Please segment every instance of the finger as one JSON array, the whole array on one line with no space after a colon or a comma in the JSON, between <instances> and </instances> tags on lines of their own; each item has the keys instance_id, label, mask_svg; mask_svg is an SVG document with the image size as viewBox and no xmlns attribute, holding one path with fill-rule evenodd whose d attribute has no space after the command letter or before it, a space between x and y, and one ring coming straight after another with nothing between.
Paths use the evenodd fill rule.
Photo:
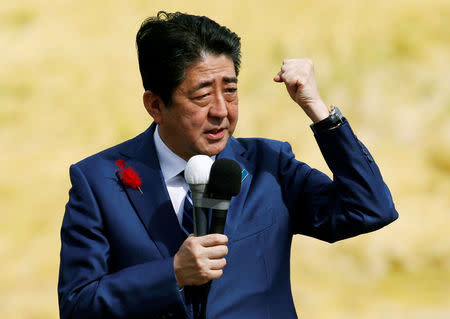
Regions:
<instances>
[{"instance_id":1,"label":"finger","mask_svg":"<svg viewBox=\"0 0 450 319\"><path fill-rule=\"evenodd\" d=\"M284 72L281 76L281 81L285 83L287 87L288 87L292 86L293 82L293 77L292 72Z\"/></svg>"},{"instance_id":2,"label":"finger","mask_svg":"<svg viewBox=\"0 0 450 319\"><path fill-rule=\"evenodd\" d=\"M210 278L208 279L217 279L221 277L223 273L223 270L221 269L217 270L211 270L208 277Z\"/></svg>"},{"instance_id":3,"label":"finger","mask_svg":"<svg viewBox=\"0 0 450 319\"><path fill-rule=\"evenodd\" d=\"M277 82L283 82L281 78L282 71L278 72L278 74L274 77L274 81Z\"/></svg>"},{"instance_id":4,"label":"finger","mask_svg":"<svg viewBox=\"0 0 450 319\"><path fill-rule=\"evenodd\" d=\"M294 62L298 59L284 59L282 63L283 64L287 64L293 62Z\"/></svg>"},{"instance_id":5,"label":"finger","mask_svg":"<svg viewBox=\"0 0 450 319\"><path fill-rule=\"evenodd\" d=\"M196 243L197 239L198 238L193 235L195 234L190 234L185 240L183 243L184 246L188 246Z\"/></svg>"},{"instance_id":6,"label":"finger","mask_svg":"<svg viewBox=\"0 0 450 319\"><path fill-rule=\"evenodd\" d=\"M210 234L204 236L198 237L200 244L204 247L208 247L220 245L224 245L228 243L228 238L226 235L222 234Z\"/></svg>"},{"instance_id":7,"label":"finger","mask_svg":"<svg viewBox=\"0 0 450 319\"><path fill-rule=\"evenodd\" d=\"M208 247L204 250L206 250L206 256L211 259L214 259L221 258L227 255L228 253L228 247L224 245L219 245L221 246Z\"/></svg>"},{"instance_id":8,"label":"finger","mask_svg":"<svg viewBox=\"0 0 450 319\"><path fill-rule=\"evenodd\" d=\"M227 263L225 258L220 258L222 259L216 259L210 260L210 269L213 270L219 270L225 267Z\"/></svg>"},{"instance_id":9,"label":"finger","mask_svg":"<svg viewBox=\"0 0 450 319\"><path fill-rule=\"evenodd\" d=\"M304 75L305 74L300 74L296 72L292 71L288 71L288 72L283 73L283 81L289 86L293 86L304 85L306 79Z\"/></svg>"}]
</instances>

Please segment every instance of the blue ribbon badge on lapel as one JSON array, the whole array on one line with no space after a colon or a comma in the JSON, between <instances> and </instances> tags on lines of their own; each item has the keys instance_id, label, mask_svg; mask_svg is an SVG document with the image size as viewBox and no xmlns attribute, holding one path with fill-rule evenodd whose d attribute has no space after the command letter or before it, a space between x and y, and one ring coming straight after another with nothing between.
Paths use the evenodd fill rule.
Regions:
<instances>
[{"instance_id":1,"label":"blue ribbon badge on lapel","mask_svg":"<svg viewBox=\"0 0 450 319\"><path fill-rule=\"evenodd\" d=\"M241 184L249 174L247 170L245 169L243 169L241 173Z\"/></svg>"}]
</instances>

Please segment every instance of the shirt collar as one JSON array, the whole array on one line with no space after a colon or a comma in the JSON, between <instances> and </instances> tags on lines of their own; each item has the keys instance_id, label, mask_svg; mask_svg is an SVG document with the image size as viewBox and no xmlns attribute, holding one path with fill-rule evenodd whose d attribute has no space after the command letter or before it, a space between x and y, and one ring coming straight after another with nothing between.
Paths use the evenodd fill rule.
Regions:
<instances>
[{"instance_id":1,"label":"shirt collar","mask_svg":"<svg viewBox=\"0 0 450 319\"><path fill-rule=\"evenodd\" d=\"M157 154L160 164L161 169L165 182L166 182L180 174L184 170L186 166L187 162L172 151L167 146L162 140L160 136L158 131L159 125L157 125L155 129L154 136L154 141Z\"/></svg>"}]
</instances>

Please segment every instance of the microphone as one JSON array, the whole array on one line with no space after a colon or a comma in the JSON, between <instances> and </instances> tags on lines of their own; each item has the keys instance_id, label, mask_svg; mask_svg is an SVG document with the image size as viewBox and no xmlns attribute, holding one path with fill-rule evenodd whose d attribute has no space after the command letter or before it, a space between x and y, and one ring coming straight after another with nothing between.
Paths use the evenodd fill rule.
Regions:
<instances>
[{"instance_id":1,"label":"microphone","mask_svg":"<svg viewBox=\"0 0 450 319\"><path fill-rule=\"evenodd\" d=\"M227 158L223 158L215 161L212 165L209 178L208 191L210 197L218 203L213 207L211 219L210 233L219 233L223 235L228 211L230 203L231 197L235 196L240 192L241 184L241 169L239 165L236 161Z\"/></svg>"},{"instance_id":2,"label":"microphone","mask_svg":"<svg viewBox=\"0 0 450 319\"><path fill-rule=\"evenodd\" d=\"M211 224L209 233L218 233L223 234L231 198L240 192L241 184L241 169L238 163L233 160L225 158L222 158L215 161L212 165L210 172L208 187L209 201L208 206L212 208ZM206 309L208 297L212 282L210 281L203 286L203 290L201 292L201 298L203 306L200 313L200 318L205 319L206 317Z\"/></svg>"},{"instance_id":3,"label":"microphone","mask_svg":"<svg viewBox=\"0 0 450 319\"><path fill-rule=\"evenodd\" d=\"M205 155L195 155L189 159L184 172L185 179L189 186L193 203L194 233L195 236L202 236L208 234L208 210L203 203L204 199L206 196L206 190L210 175L211 167L213 164L213 160L209 157Z\"/></svg>"}]
</instances>

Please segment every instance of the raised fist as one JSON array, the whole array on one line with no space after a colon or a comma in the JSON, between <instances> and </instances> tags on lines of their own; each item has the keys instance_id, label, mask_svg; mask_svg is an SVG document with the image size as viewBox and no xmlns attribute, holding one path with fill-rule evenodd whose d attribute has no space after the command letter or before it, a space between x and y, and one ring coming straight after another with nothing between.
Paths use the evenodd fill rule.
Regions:
<instances>
[{"instance_id":1,"label":"raised fist","mask_svg":"<svg viewBox=\"0 0 450 319\"><path fill-rule=\"evenodd\" d=\"M302 108L314 123L319 121L329 116L329 112L328 108L322 100L319 94L314 73L314 69L313 62L309 59L304 58L300 59L287 59L283 61L280 72L274 77L274 82L284 82L288 92L293 100L302 107Z\"/></svg>"}]
</instances>

